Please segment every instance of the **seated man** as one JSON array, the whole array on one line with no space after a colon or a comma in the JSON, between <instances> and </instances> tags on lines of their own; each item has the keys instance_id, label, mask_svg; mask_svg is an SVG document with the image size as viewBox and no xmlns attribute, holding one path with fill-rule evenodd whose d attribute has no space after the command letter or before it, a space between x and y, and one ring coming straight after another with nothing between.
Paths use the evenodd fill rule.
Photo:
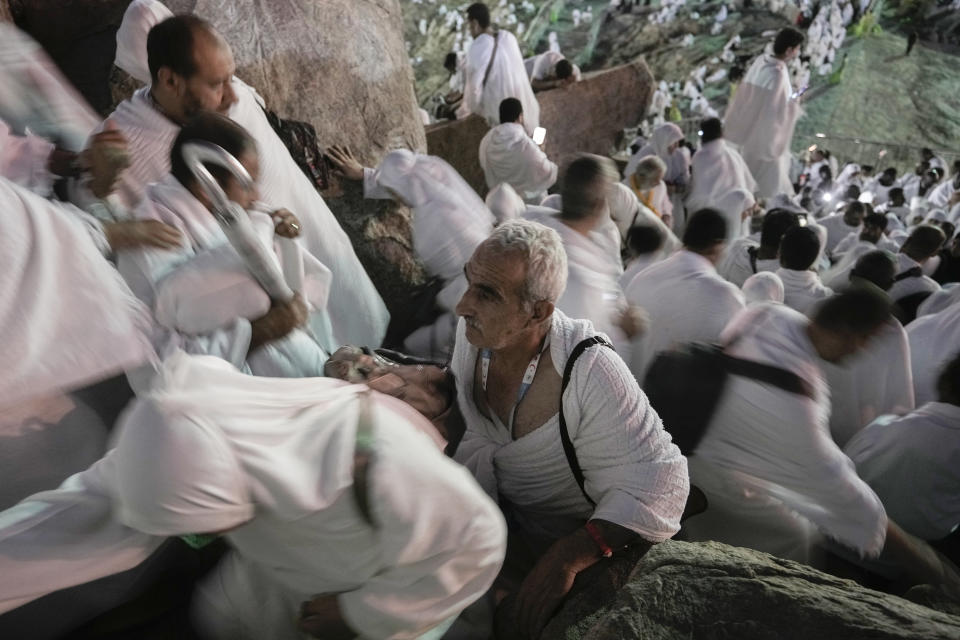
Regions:
<instances>
[{"instance_id":1,"label":"seated man","mask_svg":"<svg viewBox=\"0 0 960 640\"><path fill-rule=\"evenodd\" d=\"M888 518L878 497L856 474L852 464L830 437L828 423L830 412L829 393L820 362L841 362L860 350L890 318L890 302L878 293L861 289L838 294L823 302L811 320L782 305L757 305L740 314L723 333L729 355L779 367L799 377L806 391L793 393L747 377L731 376L704 435L689 460L691 480L705 492L711 508L684 523L691 540L712 540L755 549L815 566L822 565L818 551L818 531L864 558L884 557L898 563L911 583L958 584L955 570Z\"/></svg>"},{"instance_id":2,"label":"seated man","mask_svg":"<svg viewBox=\"0 0 960 640\"><path fill-rule=\"evenodd\" d=\"M215 534L225 537L230 549L193 596L193 621L202 637L211 639L300 638L304 629L324 639L414 637L447 622L488 589L503 562L506 533L501 514L467 472L440 453L438 436L424 417L400 401L349 383L325 378L282 380L243 375L221 360L180 354L166 361L157 391L138 399L125 418L115 449L93 467L71 478L60 489L41 494L4 513L0 533L0 612L53 591L125 570L140 563L169 536L186 536L196 546ZM44 559L56 557L66 548L83 562L70 564L70 571L54 571Z\"/></svg>"},{"instance_id":3,"label":"seated man","mask_svg":"<svg viewBox=\"0 0 960 640\"><path fill-rule=\"evenodd\" d=\"M904 243L897 257L898 261L898 271L894 283L889 292L891 299L903 310L905 322L915 319L918 306L933 293L940 290L940 285L934 280L923 273L923 265L931 258L937 255L946 240L943 230L931 225L921 225L916 227Z\"/></svg>"},{"instance_id":4,"label":"seated man","mask_svg":"<svg viewBox=\"0 0 960 640\"><path fill-rule=\"evenodd\" d=\"M581 80L581 72L578 66L573 64L558 51L548 51L523 61L529 72L531 84L535 92L547 90L568 85Z\"/></svg>"},{"instance_id":5,"label":"seated man","mask_svg":"<svg viewBox=\"0 0 960 640\"><path fill-rule=\"evenodd\" d=\"M375 170L363 167L347 147L330 147L329 156L346 178L363 182L364 197L375 199L393 199L411 209L413 249L429 277L438 279L442 287L436 297L435 306L441 315L426 313L422 310L411 309L430 318L431 322L417 329L405 339L404 349L418 356L447 360L452 350L456 320L452 310L466 287L462 268L476 247L488 236L494 225L494 216L475 192L454 169L442 159L401 149L388 153Z\"/></svg>"},{"instance_id":6,"label":"seated man","mask_svg":"<svg viewBox=\"0 0 960 640\"><path fill-rule=\"evenodd\" d=\"M833 214L820 219L818 223L827 230L826 252L831 256L835 249L849 234L859 232L863 220L868 212L864 203L857 201L848 204L842 212Z\"/></svg>"},{"instance_id":7,"label":"seated man","mask_svg":"<svg viewBox=\"0 0 960 640\"><path fill-rule=\"evenodd\" d=\"M648 268L636 276L624 287L627 301L646 310L649 315L649 325L632 347L630 367L637 380L642 382L650 365L658 353L672 348L680 343L695 341L715 342L731 319L744 308L744 299L739 289L716 274L715 265L725 248L726 222L720 213L711 209L702 209L691 216L683 236L683 248L671 257Z\"/></svg>"},{"instance_id":8,"label":"seated man","mask_svg":"<svg viewBox=\"0 0 960 640\"><path fill-rule=\"evenodd\" d=\"M883 416L861 431L845 446L845 452L856 465L858 474L879 496L889 516L893 518L909 533L927 541L939 540L953 533L960 524L960 439L956 436L960 425L960 357L955 357L943 367L937 383L938 400L929 402L904 416Z\"/></svg>"},{"instance_id":9,"label":"seated man","mask_svg":"<svg viewBox=\"0 0 960 640\"><path fill-rule=\"evenodd\" d=\"M621 287L625 289L635 276L651 265L664 259L660 252L665 242L665 236L659 227L643 224L630 227L625 241L625 265L624 272L620 279Z\"/></svg>"},{"instance_id":10,"label":"seated man","mask_svg":"<svg viewBox=\"0 0 960 640\"><path fill-rule=\"evenodd\" d=\"M515 98L507 98L500 103L500 124L489 131L482 139L479 148L479 161L484 173L487 186L491 189L502 183L508 183L529 204L539 204L546 195L546 191L556 182L558 168L528 135L523 125L522 103Z\"/></svg>"},{"instance_id":11,"label":"seated man","mask_svg":"<svg viewBox=\"0 0 960 640\"><path fill-rule=\"evenodd\" d=\"M621 352L629 348L629 341L642 330L642 319L638 310L627 303L619 283L623 271L620 255L620 236L609 214L607 200L617 175L611 159L581 153L567 168L563 176L560 211L541 209L528 212L528 218L554 229L561 236L567 256L568 275L566 288L556 302L557 307L572 318L591 320L598 331L605 333Z\"/></svg>"},{"instance_id":12,"label":"seated man","mask_svg":"<svg viewBox=\"0 0 960 640\"><path fill-rule=\"evenodd\" d=\"M912 375L916 400L916 404L920 406L937 398L937 377L940 371L947 362L960 353L960 304L954 304L937 313L920 317L908 325L907 332L911 357Z\"/></svg>"},{"instance_id":13,"label":"seated man","mask_svg":"<svg viewBox=\"0 0 960 640\"><path fill-rule=\"evenodd\" d=\"M717 118L709 118L702 121L700 128L701 147L693 156L691 162L691 182L685 201L687 211L695 211L707 207L715 207L722 196L735 190L740 189L752 193L756 191L757 185L741 155L724 140L721 120Z\"/></svg>"},{"instance_id":14,"label":"seated man","mask_svg":"<svg viewBox=\"0 0 960 640\"><path fill-rule=\"evenodd\" d=\"M283 209L269 213L253 210L256 193L247 191L227 170L211 164L206 165L230 199L248 211L250 225L279 270L281 263L294 264L302 283L302 294L291 301L273 300L250 275L237 250L230 244L212 212L212 204L182 157L184 146L192 142L214 143L238 159L255 181L259 171L258 147L244 129L226 117L209 111L196 116L180 130L171 150L171 175L148 188L144 200L134 212L136 219L161 221L179 229L184 243L173 250L146 250L121 253L119 267L134 293L152 309L158 328L155 339L157 351L163 358L178 347L192 353L216 355L255 375L277 377L305 377L322 375L324 361L333 349L333 337L324 331L330 324L325 312L331 272L292 242L275 246L275 235L291 238L299 234L299 221ZM149 380L135 374L131 378L134 389L149 384ZM309 312L311 333L298 329L307 324Z\"/></svg>"},{"instance_id":15,"label":"seated man","mask_svg":"<svg viewBox=\"0 0 960 640\"><path fill-rule=\"evenodd\" d=\"M868 243L879 249L895 253L900 250L899 244L887 238L886 231L889 225L889 220L887 216L881 213L868 213L863 219L860 232L854 231L849 234L834 247L833 254L834 258L841 260L845 254L859 243Z\"/></svg>"},{"instance_id":16,"label":"seated man","mask_svg":"<svg viewBox=\"0 0 960 640\"><path fill-rule=\"evenodd\" d=\"M788 230L781 240L779 254L780 268L775 271L783 283L785 291L784 304L806 315L810 314L816 304L833 293L831 289L823 285L817 273L812 270L820 252L820 240L811 228L798 226Z\"/></svg>"},{"instance_id":17,"label":"seated man","mask_svg":"<svg viewBox=\"0 0 960 640\"><path fill-rule=\"evenodd\" d=\"M458 398L467 430L454 458L464 463L491 495L499 495L501 508L508 514L512 553L496 586L514 595L501 605L501 616L520 618L511 628L522 637L536 638L562 601L577 576L612 553L612 562L635 562L649 546L671 537L678 529L689 488L685 462L625 364L615 352L599 344L583 351L571 369L569 361L577 345L598 333L588 321L571 319L554 307L565 285L567 269L563 245L556 232L526 220L502 224L477 250L466 267L469 287L456 309L461 318L451 367L459 383ZM563 372L571 370L566 394ZM563 428L570 437L565 446Z\"/></svg>"},{"instance_id":18,"label":"seated man","mask_svg":"<svg viewBox=\"0 0 960 640\"><path fill-rule=\"evenodd\" d=\"M775 271L779 266L779 252L781 239L788 229L801 224L806 220L806 215L783 209L771 209L763 217L759 242L753 237L743 237L732 243L717 268L718 273L727 280L739 287L753 274L766 271Z\"/></svg>"}]
</instances>

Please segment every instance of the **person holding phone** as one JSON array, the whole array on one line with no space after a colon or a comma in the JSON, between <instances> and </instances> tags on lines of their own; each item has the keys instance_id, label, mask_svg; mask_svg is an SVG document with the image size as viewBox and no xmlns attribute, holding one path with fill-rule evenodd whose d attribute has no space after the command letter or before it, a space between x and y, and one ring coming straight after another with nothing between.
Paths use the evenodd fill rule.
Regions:
<instances>
[{"instance_id":1,"label":"person holding phone","mask_svg":"<svg viewBox=\"0 0 960 640\"><path fill-rule=\"evenodd\" d=\"M790 148L796 122L803 112L801 105L803 90L794 92L789 79L788 63L798 55L804 41L804 34L792 28L785 28L779 32L773 44L773 54L764 54L754 61L728 107L724 123L725 136L740 152L758 184L758 196L769 199L780 193L794 194L794 190L789 176L790 160Z\"/></svg>"},{"instance_id":2,"label":"person holding phone","mask_svg":"<svg viewBox=\"0 0 960 640\"><path fill-rule=\"evenodd\" d=\"M546 130L537 126L532 137L527 134L524 124L523 104L516 98L506 98L500 104L500 124L489 131L481 141L479 149L479 160L484 173L487 186L491 189L502 183L508 183L529 204L539 204L546 195L547 190L557 181L558 168L538 146L543 142Z\"/></svg>"}]
</instances>

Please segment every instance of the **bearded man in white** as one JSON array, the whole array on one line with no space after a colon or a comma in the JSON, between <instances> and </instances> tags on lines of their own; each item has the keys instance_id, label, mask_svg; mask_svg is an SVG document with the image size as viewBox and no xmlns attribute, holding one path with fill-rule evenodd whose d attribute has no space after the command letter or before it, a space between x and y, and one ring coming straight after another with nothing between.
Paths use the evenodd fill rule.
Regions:
<instances>
[{"instance_id":1,"label":"bearded man in white","mask_svg":"<svg viewBox=\"0 0 960 640\"><path fill-rule=\"evenodd\" d=\"M780 193L794 193L789 177L790 159L790 147L796 122L803 111L791 88L787 63L798 55L804 40L802 33L792 28L785 28L779 32L773 45L773 54L762 54L751 66L728 107L724 123L727 139L738 147L757 184L757 195L769 199Z\"/></svg>"},{"instance_id":2,"label":"bearded man in white","mask_svg":"<svg viewBox=\"0 0 960 640\"><path fill-rule=\"evenodd\" d=\"M483 3L474 3L467 8L466 17L470 34L474 39L468 51L464 67L465 80L463 104L457 116L473 113L484 117L491 127L498 125L499 105L505 99L511 97L519 99L523 106L524 126L531 136L539 125L539 105L534 94L524 65L524 61L516 37L506 30L494 30L491 25L489 8Z\"/></svg>"},{"instance_id":3,"label":"bearded man in white","mask_svg":"<svg viewBox=\"0 0 960 640\"><path fill-rule=\"evenodd\" d=\"M359 261L346 234L306 176L300 170L266 118L262 99L252 88L233 76L235 65L230 47L209 23L193 15L170 17L156 25L159 16L170 13L157 2L147 1L156 11L144 13L131 4L120 32L141 34L151 24L145 44L141 37L118 37L118 64L134 77L149 84L121 103L110 118L125 135L133 151L131 165L123 176L119 193L131 209L143 198L148 184L162 180L170 170L169 151L178 131L191 115L205 109L228 115L256 140L262 164L258 187L264 200L293 212L302 224L300 240L306 250L331 270L330 309L333 335L337 344L380 344L389 319L384 304Z\"/></svg>"},{"instance_id":4,"label":"bearded man in white","mask_svg":"<svg viewBox=\"0 0 960 640\"><path fill-rule=\"evenodd\" d=\"M556 182L558 169L527 133L523 125L524 119L522 103L517 98L506 98L499 104L500 124L489 131L480 142L479 159L488 188L492 189L502 183L508 183L528 204L539 204L546 195L546 190Z\"/></svg>"}]
</instances>

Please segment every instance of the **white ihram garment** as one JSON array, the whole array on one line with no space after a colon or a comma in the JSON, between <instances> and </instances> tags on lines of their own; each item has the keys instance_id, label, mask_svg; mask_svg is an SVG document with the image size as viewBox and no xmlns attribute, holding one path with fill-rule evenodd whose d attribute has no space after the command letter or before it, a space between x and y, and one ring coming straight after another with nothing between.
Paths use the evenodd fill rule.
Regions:
<instances>
[{"instance_id":1,"label":"white ihram garment","mask_svg":"<svg viewBox=\"0 0 960 640\"><path fill-rule=\"evenodd\" d=\"M819 277L815 272L807 270L803 271L792 270L781 267L775 272L784 284L784 297L783 304L805 315L811 315L816 305L822 300L832 295L833 291L828 287L824 286Z\"/></svg>"},{"instance_id":2,"label":"white ihram garment","mask_svg":"<svg viewBox=\"0 0 960 640\"><path fill-rule=\"evenodd\" d=\"M692 175L690 187L685 202L687 210L692 213L704 207L716 207L720 199L726 194L737 189L753 193L757 190L757 184L741 155L721 138L704 144L692 157Z\"/></svg>"},{"instance_id":3,"label":"white ihram garment","mask_svg":"<svg viewBox=\"0 0 960 640\"><path fill-rule=\"evenodd\" d=\"M521 100L524 116L524 126L530 136L539 125L539 105L533 92L516 37L508 31L502 30L493 35L485 33L474 39L467 54L464 67L465 79L463 105L468 113L473 113L485 118L491 127L499 124L499 107L502 100L512 97ZM485 86L484 77L495 49L494 37L499 41Z\"/></svg>"},{"instance_id":4,"label":"white ihram garment","mask_svg":"<svg viewBox=\"0 0 960 640\"><path fill-rule=\"evenodd\" d=\"M479 160L484 173L487 186L491 189L502 183L509 183L526 202L538 205L545 195L548 188L556 182L558 169L556 164L551 161L526 132L522 124L514 123L505 123L493 128L482 138L479 149Z\"/></svg>"},{"instance_id":5,"label":"white ihram garment","mask_svg":"<svg viewBox=\"0 0 960 640\"><path fill-rule=\"evenodd\" d=\"M797 100L791 98L792 90L786 64L765 53L752 64L726 111L724 125L725 137L738 148L757 183L757 192L761 197L770 198L780 193L793 194L793 188L789 178L790 146L796 122L803 112Z\"/></svg>"},{"instance_id":6,"label":"white ihram garment","mask_svg":"<svg viewBox=\"0 0 960 640\"><path fill-rule=\"evenodd\" d=\"M912 372L916 404L919 406L937 399L936 383L943 366L960 352L960 305L951 305L939 313L919 317L906 327L910 348Z\"/></svg>"}]
</instances>

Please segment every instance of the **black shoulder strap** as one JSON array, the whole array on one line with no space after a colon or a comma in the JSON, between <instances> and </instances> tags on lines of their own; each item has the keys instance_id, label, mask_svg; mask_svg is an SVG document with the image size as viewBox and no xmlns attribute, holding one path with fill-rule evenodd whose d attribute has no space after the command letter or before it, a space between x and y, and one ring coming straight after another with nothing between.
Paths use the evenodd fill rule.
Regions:
<instances>
[{"instance_id":1,"label":"black shoulder strap","mask_svg":"<svg viewBox=\"0 0 960 640\"><path fill-rule=\"evenodd\" d=\"M752 246L747 249L752 272L755 274L757 273L757 264L759 249Z\"/></svg>"},{"instance_id":2,"label":"black shoulder strap","mask_svg":"<svg viewBox=\"0 0 960 640\"><path fill-rule=\"evenodd\" d=\"M770 384L788 392L804 396L811 399L815 398L814 390L809 383L792 372L775 366L738 358L724 354L725 367L728 374L744 377Z\"/></svg>"},{"instance_id":3,"label":"black shoulder strap","mask_svg":"<svg viewBox=\"0 0 960 640\"><path fill-rule=\"evenodd\" d=\"M499 42L499 31L496 31L492 36L494 40L494 47L492 52L491 57L486 68L484 76L482 82L482 88L485 88L497 53Z\"/></svg>"},{"instance_id":4,"label":"black shoulder strap","mask_svg":"<svg viewBox=\"0 0 960 640\"><path fill-rule=\"evenodd\" d=\"M581 354L587 349L595 345L602 345L613 349L613 345L601 336L595 336L585 339L577 344L567 360L563 374L560 401L559 418L559 427L561 440L567 460L576 481L583 495L591 506L596 506L595 502L587 493L585 489L585 479L577 457L576 451L570 438L565 418L563 406L563 397L572 375L573 366Z\"/></svg>"}]
</instances>

